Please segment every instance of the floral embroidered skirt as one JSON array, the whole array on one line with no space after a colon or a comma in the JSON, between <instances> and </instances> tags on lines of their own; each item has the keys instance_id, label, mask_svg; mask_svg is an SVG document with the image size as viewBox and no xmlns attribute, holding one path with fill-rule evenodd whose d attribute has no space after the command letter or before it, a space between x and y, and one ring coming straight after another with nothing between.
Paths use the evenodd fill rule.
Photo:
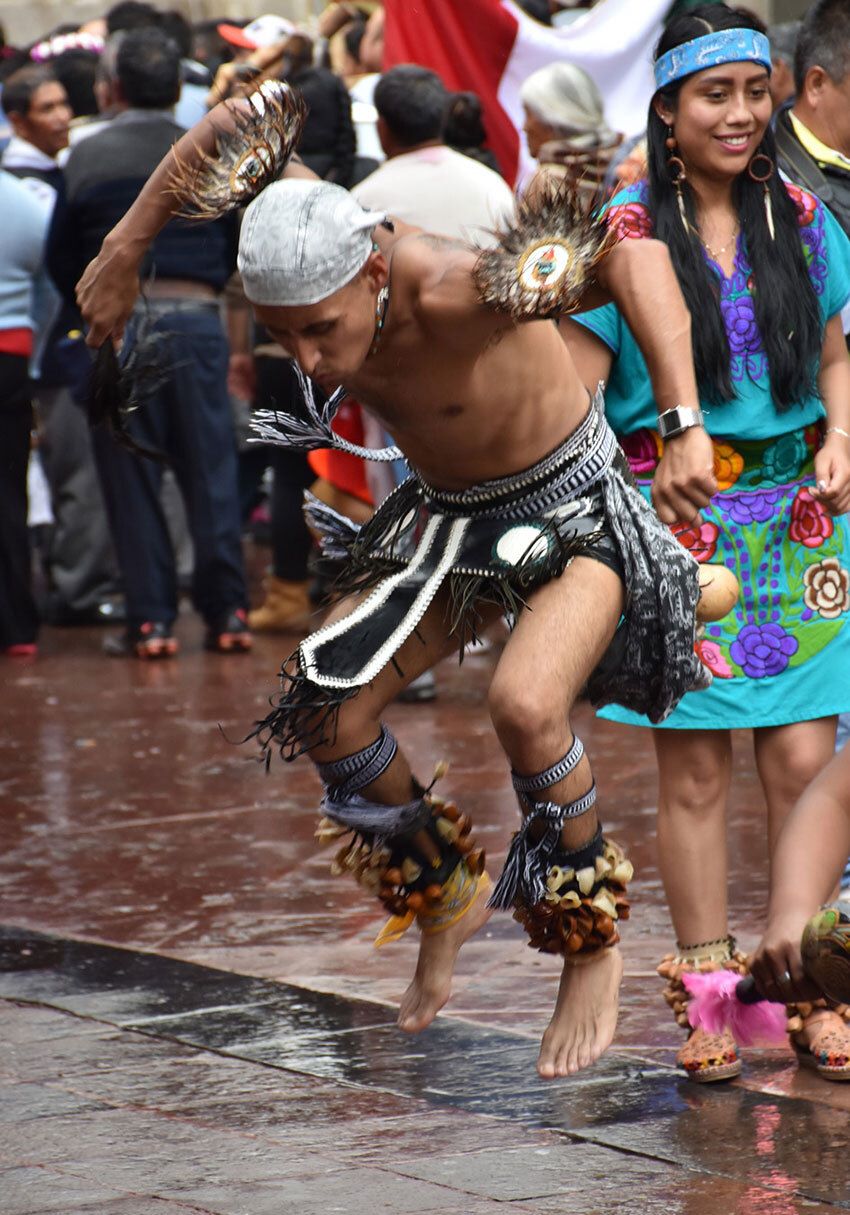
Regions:
<instances>
[{"instance_id":1,"label":"floral embroidered skirt","mask_svg":"<svg viewBox=\"0 0 850 1215\"><path fill-rule=\"evenodd\" d=\"M704 512L701 527L675 526L672 530L698 561L725 564L737 575L741 589L738 604L725 618L707 626L697 652L716 678L707 690L687 694L659 728L700 729L774 726L850 711L850 524L847 516L831 517L809 492L814 483L813 461L821 431L814 425L764 442L713 439L719 491ZM620 440L641 490L647 497L663 446L654 431L643 430ZM599 713L606 719L649 726L647 718L611 705Z\"/></svg>"}]
</instances>

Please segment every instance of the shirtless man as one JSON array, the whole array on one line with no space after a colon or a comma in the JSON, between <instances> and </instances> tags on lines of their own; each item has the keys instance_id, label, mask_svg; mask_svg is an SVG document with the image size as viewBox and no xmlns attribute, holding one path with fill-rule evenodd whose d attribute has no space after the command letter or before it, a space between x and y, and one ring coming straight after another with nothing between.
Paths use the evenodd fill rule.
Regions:
<instances>
[{"instance_id":1,"label":"shirtless man","mask_svg":"<svg viewBox=\"0 0 850 1215\"><path fill-rule=\"evenodd\" d=\"M282 180L266 188L247 211L240 241L240 270L258 319L326 392L341 384L381 420L416 472L351 544L363 570L375 558L377 590L346 602L285 664L279 705L267 721L265 738L289 758L308 749L326 788L320 839L356 833L336 859L396 913L391 939L415 917L422 932L417 970L400 1006L399 1026L413 1033L426 1027L447 1001L457 951L488 917L483 857L472 846L467 817L435 800L417 781L380 716L402 687L451 652L476 628L513 605L517 621L494 674L488 704L524 816L496 893L496 905L511 905L538 947L565 957L556 1008L541 1045L537 1071L545 1078L567 1075L594 1061L613 1040L622 967L614 920L627 912L623 889L631 868L598 831L591 767L570 725L571 708L586 685L601 698L635 699L659 716L705 678L693 655L697 569L624 480L607 424L585 389L554 323L538 320L521 323L481 301L474 274L476 252L368 216L338 187L306 180L304 167L290 163ZM688 314L662 243L625 241L600 263L584 307L615 300L644 350L661 410L697 406ZM138 291L138 271L145 249L176 208L171 188L174 153L167 157L82 278L77 291L93 347L120 336ZM655 481L655 502L662 521L693 520L715 490L710 441L698 425L670 441ZM215 112L175 146L183 162L215 149ZM458 588L474 586L460 607Z\"/></svg>"}]
</instances>

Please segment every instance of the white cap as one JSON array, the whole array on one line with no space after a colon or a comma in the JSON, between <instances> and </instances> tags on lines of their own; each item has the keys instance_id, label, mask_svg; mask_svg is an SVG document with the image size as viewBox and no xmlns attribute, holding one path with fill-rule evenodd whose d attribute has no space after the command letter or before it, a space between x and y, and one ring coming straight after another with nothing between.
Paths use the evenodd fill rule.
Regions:
<instances>
[{"instance_id":1,"label":"white cap","mask_svg":"<svg viewBox=\"0 0 850 1215\"><path fill-rule=\"evenodd\" d=\"M372 231L387 218L384 213L368 212L341 186L318 180L290 179L272 183L247 207L240 234L238 265L247 299L255 304L275 306L300 306L318 303L350 282L367 261L373 248Z\"/></svg>"},{"instance_id":2,"label":"white cap","mask_svg":"<svg viewBox=\"0 0 850 1215\"><path fill-rule=\"evenodd\" d=\"M265 14L255 19L245 26L241 27L226 23L218 24L217 30L221 37L230 44L244 49L255 50L283 42L294 34L297 28L294 23L275 14Z\"/></svg>"}]
</instances>

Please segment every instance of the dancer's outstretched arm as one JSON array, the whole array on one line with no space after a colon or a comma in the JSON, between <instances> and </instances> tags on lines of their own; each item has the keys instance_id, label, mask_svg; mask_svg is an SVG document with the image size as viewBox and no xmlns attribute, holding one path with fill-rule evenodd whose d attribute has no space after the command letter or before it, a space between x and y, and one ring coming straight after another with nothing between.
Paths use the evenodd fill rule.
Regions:
<instances>
[{"instance_id":1,"label":"dancer's outstretched arm","mask_svg":"<svg viewBox=\"0 0 850 1215\"><path fill-rule=\"evenodd\" d=\"M104 240L100 253L87 267L77 286L77 301L88 327L87 344L98 348L108 339L119 341L140 291L139 271L147 249L162 229L182 208L183 204L172 191L178 166L191 170L200 167L208 157L215 155L219 137L236 130L238 109L248 110L249 101L221 102L174 145L156 168L132 206ZM284 177L316 177L301 161L291 160L283 172Z\"/></svg>"},{"instance_id":2,"label":"dancer's outstretched arm","mask_svg":"<svg viewBox=\"0 0 850 1215\"><path fill-rule=\"evenodd\" d=\"M773 863L774 873L765 934L752 960L752 971L760 989L769 998L783 1003L797 993L802 999L811 998L812 992L803 975L800 944L805 923L830 896L839 879L850 850L850 750L849 746L836 756L809 787L796 805L781 833ZM791 975L791 983L782 980L786 973Z\"/></svg>"}]
</instances>

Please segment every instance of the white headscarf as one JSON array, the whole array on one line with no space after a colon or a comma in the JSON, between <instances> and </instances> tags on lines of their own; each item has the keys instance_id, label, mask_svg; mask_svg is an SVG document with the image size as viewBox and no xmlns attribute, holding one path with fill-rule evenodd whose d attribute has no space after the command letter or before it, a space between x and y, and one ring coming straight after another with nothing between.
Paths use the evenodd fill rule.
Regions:
<instances>
[{"instance_id":1,"label":"white headscarf","mask_svg":"<svg viewBox=\"0 0 850 1215\"><path fill-rule=\"evenodd\" d=\"M387 219L385 213L366 212L344 188L322 180L286 179L268 185L246 209L240 234L238 264L246 297L253 304L281 306L309 305L323 300L350 282L367 261L373 248L372 230Z\"/></svg>"},{"instance_id":2,"label":"white headscarf","mask_svg":"<svg viewBox=\"0 0 850 1215\"><path fill-rule=\"evenodd\" d=\"M553 62L535 72L524 81L520 93L522 103L541 121L554 128L558 135L568 139L577 149L609 144L617 138L605 120L602 99L594 82L584 70L576 65L562 62Z\"/></svg>"}]
</instances>

